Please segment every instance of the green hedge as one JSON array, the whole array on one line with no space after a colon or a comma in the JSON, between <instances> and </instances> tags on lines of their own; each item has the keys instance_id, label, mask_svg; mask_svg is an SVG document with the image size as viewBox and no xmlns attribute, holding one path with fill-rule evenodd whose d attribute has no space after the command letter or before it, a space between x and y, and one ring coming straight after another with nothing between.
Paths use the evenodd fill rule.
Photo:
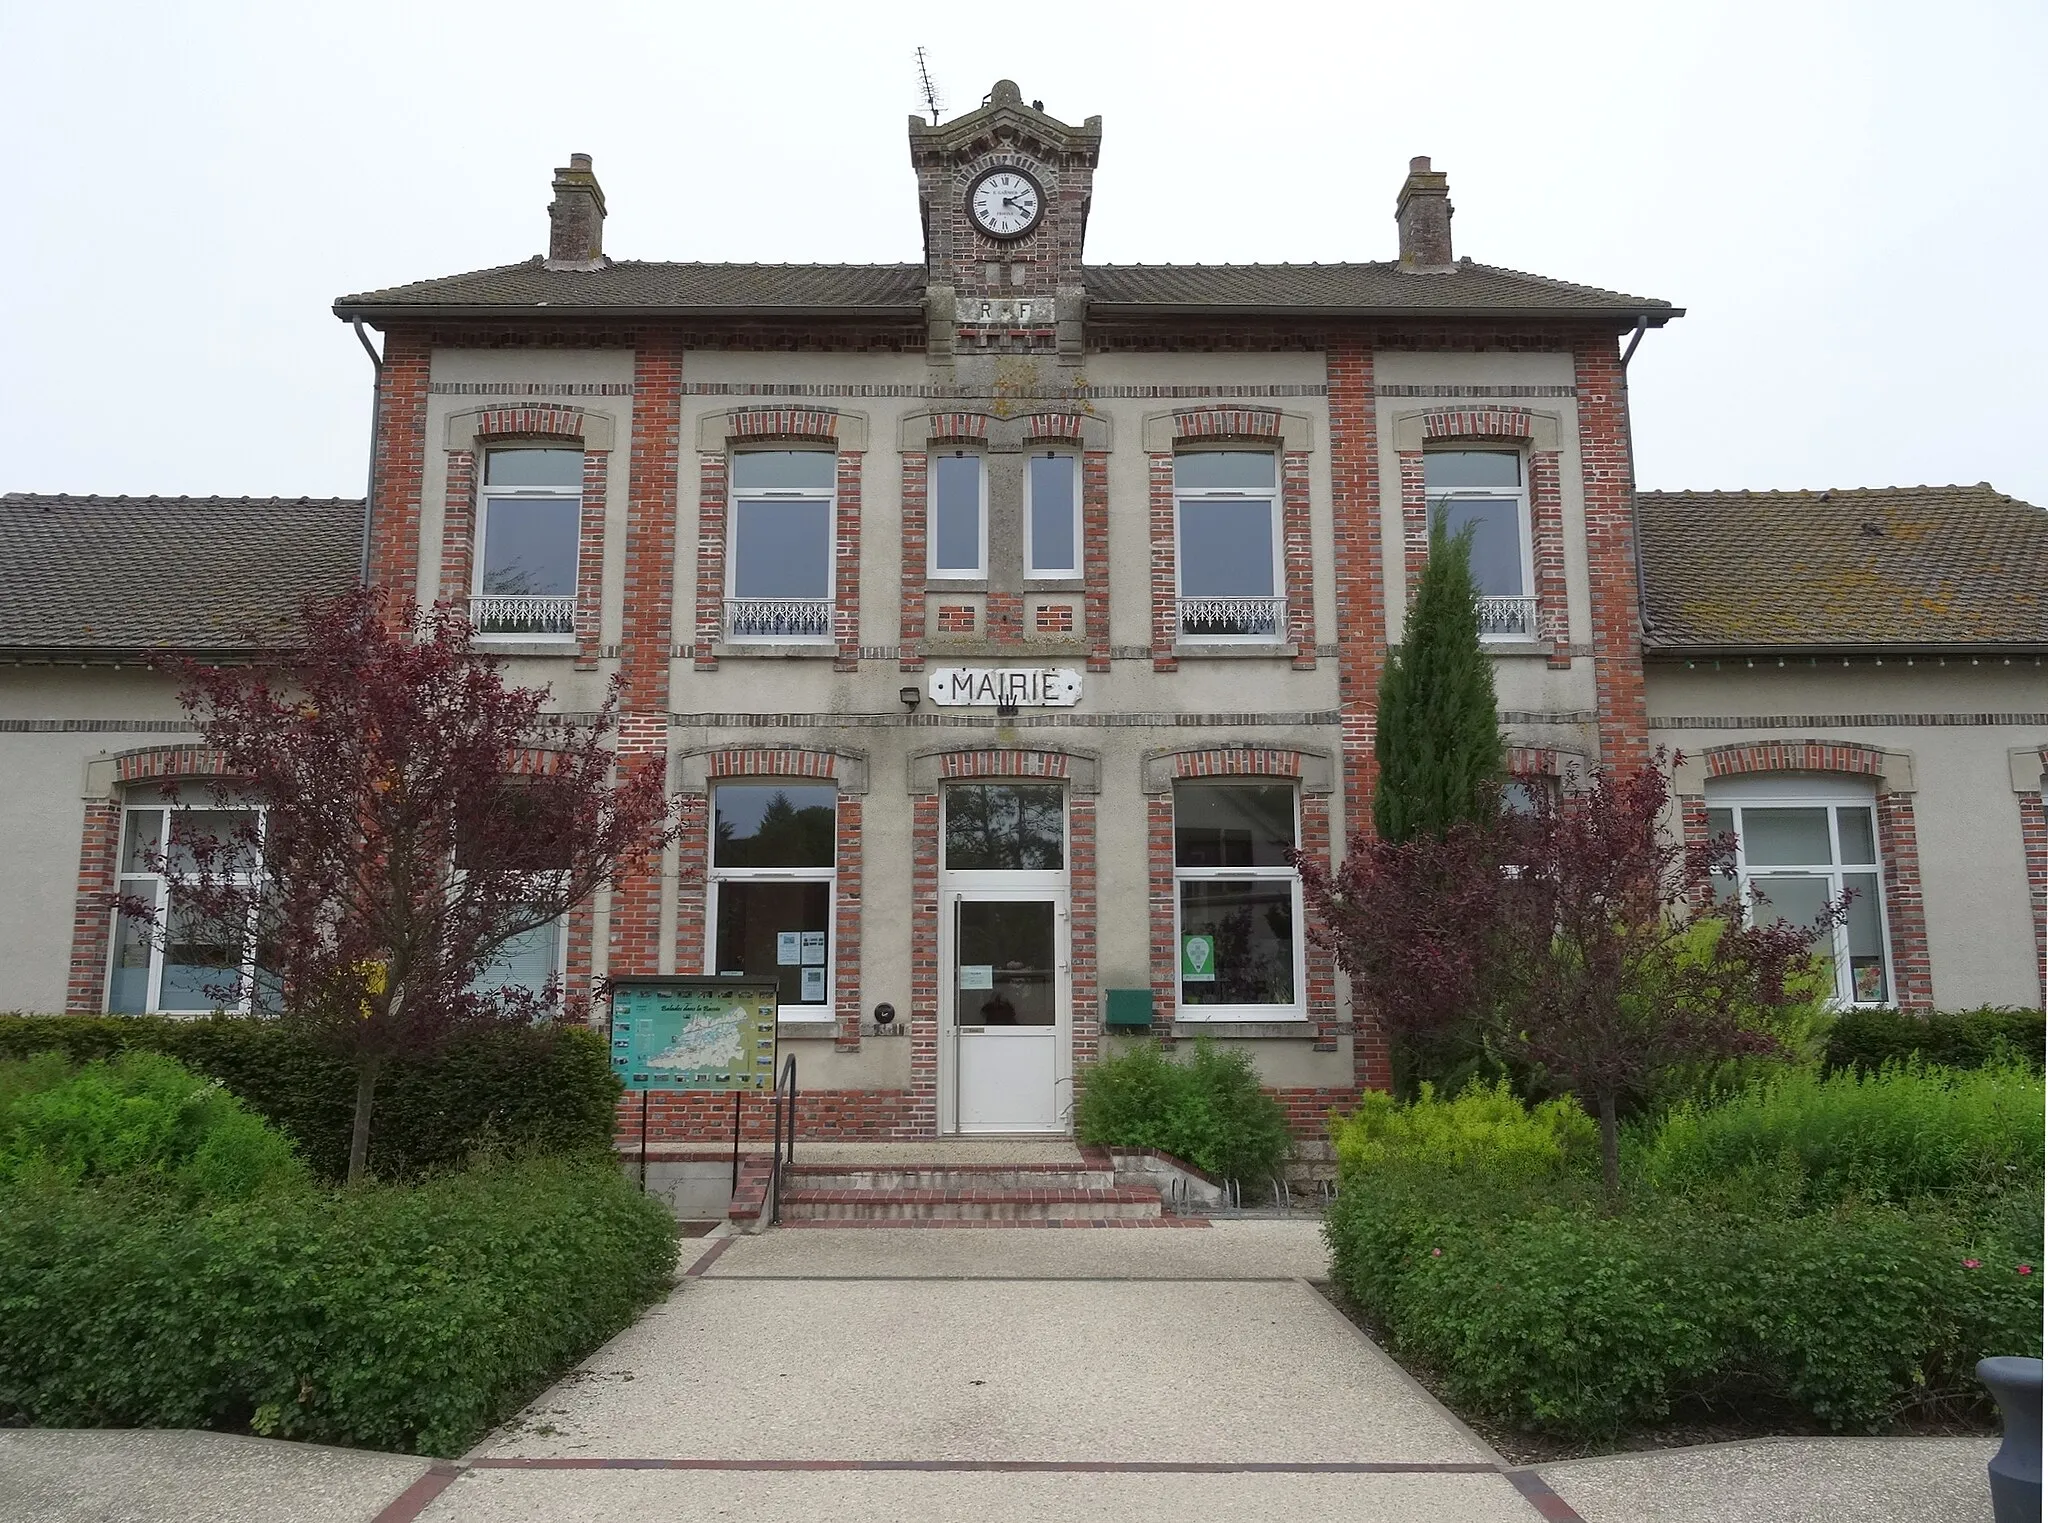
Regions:
<instances>
[{"instance_id":1,"label":"green hedge","mask_svg":"<svg viewBox=\"0 0 2048 1523\"><path fill-rule=\"evenodd\" d=\"M381 1179L404 1179L461 1165L476 1147L494 1143L554 1152L611 1146L619 1087L601 1034L580 1026L501 1027L466 1034L432 1057L394 1060L379 1079L371 1138L370 1169ZM161 1052L214 1079L289 1137L315 1174L334 1180L345 1175L355 1083L349 1066L273 1020L219 1015L189 1019L156 1017L0 1015L0 1060L56 1050L78 1063L138 1048Z\"/></svg>"},{"instance_id":2,"label":"green hedge","mask_svg":"<svg viewBox=\"0 0 2048 1523\"><path fill-rule=\"evenodd\" d=\"M1831 1071L1850 1068L1872 1071L1887 1063L1911 1060L1953 1068L1979 1068L2002 1054L2024 1062L2039 1074L2044 1067L2044 1046L2048 1046L2048 1021L2041 1010L1987 1007L1969 1011L1920 1014L1887 1009L1852 1010L1841 1014L1829 1034L1824 1065Z\"/></svg>"},{"instance_id":3,"label":"green hedge","mask_svg":"<svg viewBox=\"0 0 2048 1523\"><path fill-rule=\"evenodd\" d=\"M485 1165L418 1185L315 1192L207 1211L182 1211L122 1189L0 1187L0 1425L202 1427L436 1455L456 1455L670 1288L677 1247L670 1213L634 1190L606 1154Z\"/></svg>"},{"instance_id":4,"label":"green hedge","mask_svg":"<svg viewBox=\"0 0 2048 1523\"><path fill-rule=\"evenodd\" d=\"M1153 1041L1088 1066L1081 1075L1075 1119L1078 1139L1085 1144L1160 1149L1215 1176L1237 1180L1255 1194L1277 1173L1293 1145L1283 1106L1262 1088L1252 1059L1242 1051L1217 1049L1207 1037L1197 1037L1192 1054L1184 1060L1172 1059Z\"/></svg>"}]
</instances>

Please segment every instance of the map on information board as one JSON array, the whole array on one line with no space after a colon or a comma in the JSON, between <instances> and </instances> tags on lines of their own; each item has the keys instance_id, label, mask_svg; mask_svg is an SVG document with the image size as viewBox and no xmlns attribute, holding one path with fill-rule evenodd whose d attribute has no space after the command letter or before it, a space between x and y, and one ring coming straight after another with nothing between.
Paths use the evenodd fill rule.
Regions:
<instances>
[{"instance_id":1,"label":"map on information board","mask_svg":"<svg viewBox=\"0 0 2048 1523\"><path fill-rule=\"evenodd\" d=\"M622 977L611 981L611 1063L625 1087L632 1090L769 1090L775 1081L777 999L775 982L679 975Z\"/></svg>"}]
</instances>

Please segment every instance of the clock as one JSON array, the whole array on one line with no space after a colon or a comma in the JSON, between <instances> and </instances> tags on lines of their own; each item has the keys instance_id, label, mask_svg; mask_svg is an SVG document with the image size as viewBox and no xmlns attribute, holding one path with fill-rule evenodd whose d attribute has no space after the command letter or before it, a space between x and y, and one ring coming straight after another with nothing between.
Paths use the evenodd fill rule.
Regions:
<instances>
[{"instance_id":1,"label":"clock","mask_svg":"<svg viewBox=\"0 0 2048 1523\"><path fill-rule=\"evenodd\" d=\"M1044 192L1034 177L1018 168L1000 167L985 172L970 187L967 198L968 210L978 229L992 238L1007 240L1021 238L1033 230L1041 218L1044 206Z\"/></svg>"}]
</instances>

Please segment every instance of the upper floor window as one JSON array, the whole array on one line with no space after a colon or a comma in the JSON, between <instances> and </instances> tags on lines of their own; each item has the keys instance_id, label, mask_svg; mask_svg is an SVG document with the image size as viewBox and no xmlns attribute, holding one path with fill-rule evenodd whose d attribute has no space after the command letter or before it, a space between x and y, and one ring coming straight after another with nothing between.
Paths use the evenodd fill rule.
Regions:
<instances>
[{"instance_id":1,"label":"upper floor window","mask_svg":"<svg viewBox=\"0 0 2048 1523\"><path fill-rule=\"evenodd\" d=\"M115 1013L246 1011L275 988L261 969L253 928L239 935L204 920L170 878L206 869L246 884L256 875L263 816L256 806L232 805L224 808L214 801L174 804L161 788L130 789L124 808L119 859L119 895L154 907L156 923L118 911L106 1008Z\"/></svg>"},{"instance_id":2,"label":"upper floor window","mask_svg":"<svg viewBox=\"0 0 2048 1523\"><path fill-rule=\"evenodd\" d=\"M1425 490L1431 520L1452 534L1471 529L1471 568L1478 591L1481 633L1490 638L1533 639L1537 631L1528 507L1521 454L1513 451L1489 450L1432 451L1424 456Z\"/></svg>"},{"instance_id":3,"label":"upper floor window","mask_svg":"<svg viewBox=\"0 0 2048 1523\"><path fill-rule=\"evenodd\" d=\"M1291 855L1297 839L1295 788L1289 784L1191 781L1174 789L1174 840L1180 1004L1187 1018L1277 1019L1301 1016L1303 979L1299 876Z\"/></svg>"},{"instance_id":4,"label":"upper floor window","mask_svg":"<svg viewBox=\"0 0 2048 1523\"><path fill-rule=\"evenodd\" d=\"M1025 566L1027 576L1050 578L1080 576L1078 519L1077 460L1072 454L1048 453L1027 457L1025 480Z\"/></svg>"},{"instance_id":5,"label":"upper floor window","mask_svg":"<svg viewBox=\"0 0 2048 1523\"><path fill-rule=\"evenodd\" d=\"M583 454L577 449L498 449L487 453L472 604L472 623L480 634L567 638L573 634L581 509Z\"/></svg>"},{"instance_id":6,"label":"upper floor window","mask_svg":"<svg viewBox=\"0 0 2048 1523\"><path fill-rule=\"evenodd\" d=\"M725 977L771 979L777 983L783 1019L829 1018L832 998L833 913L836 879L836 788L830 783L735 782L717 785L713 797L715 823L710 866L710 918L715 929L708 971Z\"/></svg>"},{"instance_id":7,"label":"upper floor window","mask_svg":"<svg viewBox=\"0 0 2048 1523\"><path fill-rule=\"evenodd\" d=\"M729 639L822 642L832 639L833 537L836 496L836 456L828 451L750 451L733 456L726 626Z\"/></svg>"},{"instance_id":8,"label":"upper floor window","mask_svg":"<svg viewBox=\"0 0 2048 1523\"><path fill-rule=\"evenodd\" d=\"M1276 459L1271 452L1202 451L1175 456L1179 628L1183 638L1202 641L1279 641L1285 628L1284 599L1279 593L1280 543Z\"/></svg>"},{"instance_id":9,"label":"upper floor window","mask_svg":"<svg viewBox=\"0 0 2048 1523\"><path fill-rule=\"evenodd\" d=\"M1892 999L1884 899L1872 794L1847 790L1831 779L1755 778L1709 784L1707 820L1710 835L1734 834L1738 846L1733 870L1720 891L1723 901L1740 900L1749 913L1804 926L1820 923L1826 905L1849 895L1846 921L1824 929L1815 952L1829 967L1837 1001L1844 1004L1888 1004Z\"/></svg>"},{"instance_id":10,"label":"upper floor window","mask_svg":"<svg viewBox=\"0 0 2048 1523\"><path fill-rule=\"evenodd\" d=\"M935 457L931 478L930 571L935 578L979 578L987 575L986 475L981 457L963 452Z\"/></svg>"}]
</instances>

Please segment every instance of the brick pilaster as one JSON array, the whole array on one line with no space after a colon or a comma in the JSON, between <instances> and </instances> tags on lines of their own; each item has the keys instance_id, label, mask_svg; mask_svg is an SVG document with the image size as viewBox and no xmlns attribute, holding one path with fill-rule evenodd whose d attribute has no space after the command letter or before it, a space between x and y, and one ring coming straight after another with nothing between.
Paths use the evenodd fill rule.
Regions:
<instances>
[{"instance_id":1,"label":"brick pilaster","mask_svg":"<svg viewBox=\"0 0 2048 1523\"><path fill-rule=\"evenodd\" d=\"M1578 339L1573 350L1589 576L1600 764L1619 772L1633 771L1649 761L1648 725L1641 651L1640 612L1634 566L1634 486L1630 467L1625 382L1616 339L1609 334Z\"/></svg>"},{"instance_id":2,"label":"brick pilaster","mask_svg":"<svg viewBox=\"0 0 2048 1523\"><path fill-rule=\"evenodd\" d=\"M1902 1008L1932 1009L1934 1002L1930 959L1917 846L1917 833L1912 794L1882 791L1877 797L1879 844L1885 882L1887 919L1892 953L1895 1003Z\"/></svg>"},{"instance_id":3,"label":"brick pilaster","mask_svg":"<svg viewBox=\"0 0 2048 1523\"><path fill-rule=\"evenodd\" d=\"M578 560L573 627L578 647L576 665L579 670L595 670L598 658L604 566L604 537L609 464L609 451L584 450L578 526Z\"/></svg>"},{"instance_id":4,"label":"brick pilaster","mask_svg":"<svg viewBox=\"0 0 2048 1523\"><path fill-rule=\"evenodd\" d=\"M443 532L440 560L439 600L454 607L466 610L473 586L476 534L476 453L470 450L447 451L444 489Z\"/></svg>"},{"instance_id":5,"label":"brick pilaster","mask_svg":"<svg viewBox=\"0 0 2048 1523\"><path fill-rule=\"evenodd\" d=\"M679 828L677 848L679 865L675 930L675 968L680 973L713 973L707 923L707 895L710 858L710 799L707 791L691 791L678 794Z\"/></svg>"},{"instance_id":6,"label":"brick pilaster","mask_svg":"<svg viewBox=\"0 0 2048 1523\"><path fill-rule=\"evenodd\" d=\"M836 482L835 573L833 628L838 649L833 669L842 672L857 672L860 637L860 569L863 453L843 450L836 456L837 468Z\"/></svg>"},{"instance_id":7,"label":"brick pilaster","mask_svg":"<svg viewBox=\"0 0 2048 1523\"><path fill-rule=\"evenodd\" d=\"M862 1010L861 957L863 921L862 798L840 792L836 809L834 914L836 1051L851 1052L860 1050Z\"/></svg>"},{"instance_id":8,"label":"brick pilaster","mask_svg":"<svg viewBox=\"0 0 2048 1523\"><path fill-rule=\"evenodd\" d=\"M1085 627L1089 648L1087 670L1107 673L1111 668L1108 454L1102 451L1086 451L1081 458L1081 521Z\"/></svg>"},{"instance_id":9,"label":"brick pilaster","mask_svg":"<svg viewBox=\"0 0 2048 1523\"><path fill-rule=\"evenodd\" d=\"M2044 807L2044 796L2042 792L2026 791L2017 794L2036 951L2036 966L2044 980L2048 980L2048 807ZM2048 982L2044 982L2044 999L2048 999ZM2048 759L2044 759L2044 768L2048 768Z\"/></svg>"},{"instance_id":10,"label":"brick pilaster","mask_svg":"<svg viewBox=\"0 0 2048 1523\"><path fill-rule=\"evenodd\" d=\"M702 671L716 670L718 663L713 644L723 638L723 608L729 501L728 456L722 450L699 455L699 502L694 641L692 647L695 669Z\"/></svg>"},{"instance_id":11,"label":"brick pilaster","mask_svg":"<svg viewBox=\"0 0 2048 1523\"><path fill-rule=\"evenodd\" d=\"M899 671L916 673L924 668L923 646L926 636L926 611L925 590L929 551L927 537L929 457L925 451L904 451L901 456L901 526L902 556L899 646Z\"/></svg>"},{"instance_id":12,"label":"brick pilaster","mask_svg":"<svg viewBox=\"0 0 2048 1523\"><path fill-rule=\"evenodd\" d=\"M1537 451L1530 453L1528 470L1538 638L1552 646L1546 664L1553 669L1568 669L1571 664L1568 597L1566 577L1559 458L1556 451Z\"/></svg>"},{"instance_id":13,"label":"brick pilaster","mask_svg":"<svg viewBox=\"0 0 2048 1523\"><path fill-rule=\"evenodd\" d=\"M1428 555L1430 535L1425 476L1426 462L1423 451L1400 451L1397 455L1403 534L1404 617L1413 604Z\"/></svg>"},{"instance_id":14,"label":"brick pilaster","mask_svg":"<svg viewBox=\"0 0 2048 1523\"><path fill-rule=\"evenodd\" d=\"M938 1134L939 993L939 907L940 795L935 793L914 795L911 840L912 867L911 948L911 1009L909 1013L911 1067L908 1121L897 1134L916 1138Z\"/></svg>"},{"instance_id":15,"label":"brick pilaster","mask_svg":"<svg viewBox=\"0 0 2048 1523\"><path fill-rule=\"evenodd\" d=\"M1098 984L1098 919L1096 797L1068 792L1069 893L1069 944L1072 1054L1075 1076L1074 1096L1078 1097L1082 1071L1100 1056L1100 994Z\"/></svg>"},{"instance_id":16,"label":"brick pilaster","mask_svg":"<svg viewBox=\"0 0 2048 1523\"><path fill-rule=\"evenodd\" d=\"M1171 1042L1178 995L1178 964L1176 884L1174 873L1173 804L1171 792L1147 797L1147 863L1151 981L1153 997L1153 1035L1163 1041Z\"/></svg>"},{"instance_id":17,"label":"brick pilaster","mask_svg":"<svg viewBox=\"0 0 2048 1523\"><path fill-rule=\"evenodd\" d=\"M378 385L378 420L371 532L370 581L390 591L398 608L419 596L421 502L426 455L425 435L431 351L423 332L398 327L387 334Z\"/></svg>"},{"instance_id":18,"label":"brick pilaster","mask_svg":"<svg viewBox=\"0 0 2048 1523\"><path fill-rule=\"evenodd\" d=\"M1287 639L1297 648L1291 666L1297 670L1313 670L1317 666L1313 571L1313 540L1310 515L1309 454L1304 451L1287 451L1282 454L1281 508L1285 563L1284 567L1288 617Z\"/></svg>"},{"instance_id":19,"label":"brick pilaster","mask_svg":"<svg viewBox=\"0 0 2048 1523\"><path fill-rule=\"evenodd\" d=\"M1306 975L1305 1006L1308 1021L1316 1031L1315 1050L1336 1051L1340 1022L1337 1006L1336 968L1333 954L1309 934L1319 926L1312 909L1305 906L1307 921L1303 928ZM1304 854L1328 872L1332 865L1329 796L1303 793L1300 803L1301 834L1300 847Z\"/></svg>"}]
</instances>

